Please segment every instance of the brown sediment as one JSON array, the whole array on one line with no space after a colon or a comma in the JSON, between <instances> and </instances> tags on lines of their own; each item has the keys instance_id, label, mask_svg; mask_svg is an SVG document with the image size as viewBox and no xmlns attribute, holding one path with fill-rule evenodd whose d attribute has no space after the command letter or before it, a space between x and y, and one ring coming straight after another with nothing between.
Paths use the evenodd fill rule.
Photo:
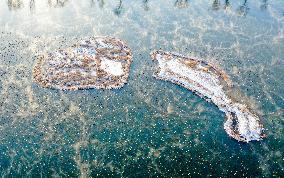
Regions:
<instances>
[{"instance_id":1,"label":"brown sediment","mask_svg":"<svg viewBox=\"0 0 284 178\"><path fill-rule=\"evenodd\" d=\"M122 87L127 81L132 60L132 53L129 47L124 42L119 39L111 37L95 37L77 43L64 50L60 50L38 57L38 60L33 69L33 78L36 83L43 87L64 90L73 90L94 88L99 89L109 89ZM107 69L102 67L102 60L105 60Z\"/></svg>"}]
</instances>

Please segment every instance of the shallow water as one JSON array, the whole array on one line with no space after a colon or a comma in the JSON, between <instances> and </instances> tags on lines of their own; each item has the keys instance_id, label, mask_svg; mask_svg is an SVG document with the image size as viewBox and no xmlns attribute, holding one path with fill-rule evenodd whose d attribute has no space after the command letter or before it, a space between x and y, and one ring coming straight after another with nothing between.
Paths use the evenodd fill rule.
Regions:
<instances>
[{"instance_id":1,"label":"shallow water","mask_svg":"<svg viewBox=\"0 0 284 178\"><path fill-rule=\"evenodd\" d=\"M168 1L156 0L119 1L87 0L58 0L23 0L13 5L6 0L0 2L0 153L0 172L2 177L48 177L52 176L69 177L88 176L161 177L201 176L244 177L280 177L284 175L284 139L283 135L284 119L284 0L221 1L215 0ZM69 46L80 39L92 36L113 36L123 39L132 48L134 57L128 84L119 90L99 90L61 91L42 88L33 83L31 72L38 54ZM167 82L159 81L152 77L156 65L150 60L149 53L154 49L173 51L197 57L217 64L229 74L235 85L243 94L235 96L244 99L261 117L266 129L267 138L260 142L240 143L228 137L223 128L224 114L214 106L185 89Z\"/></svg>"}]
</instances>

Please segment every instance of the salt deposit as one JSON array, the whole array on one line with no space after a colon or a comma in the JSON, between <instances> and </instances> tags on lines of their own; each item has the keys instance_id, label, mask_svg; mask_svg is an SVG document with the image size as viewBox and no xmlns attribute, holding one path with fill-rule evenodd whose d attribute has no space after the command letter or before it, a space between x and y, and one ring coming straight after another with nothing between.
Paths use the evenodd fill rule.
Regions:
<instances>
[{"instance_id":1,"label":"salt deposit","mask_svg":"<svg viewBox=\"0 0 284 178\"><path fill-rule=\"evenodd\" d=\"M43 87L45 87L63 90L73 90L94 88L101 89L105 89L120 88L126 83L128 78L130 65L132 61L132 55L131 51L125 43L118 39L110 37L96 37L85 40L83 40L66 49L56 51L40 56L34 68L33 73L34 81Z\"/></svg>"},{"instance_id":2,"label":"salt deposit","mask_svg":"<svg viewBox=\"0 0 284 178\"><path fill-rule=\"evenodd\" d=\"M153 60L158 60L158 69L154 76L158 79L169 81L182 86L194 92L200 96L210 101L219 107L218 108L226 114L226 120L223 127L229 136L239 141L247 142L255 140L260 141L264 136L263 127L258 116L251 111L246 105L238 103L227 94L226 90L232 87L231 83L227 75L223 71L208 63L207 62L191 58L178 54L161 51L154 51L151 55Z\"/></svg>"}]
</instances>

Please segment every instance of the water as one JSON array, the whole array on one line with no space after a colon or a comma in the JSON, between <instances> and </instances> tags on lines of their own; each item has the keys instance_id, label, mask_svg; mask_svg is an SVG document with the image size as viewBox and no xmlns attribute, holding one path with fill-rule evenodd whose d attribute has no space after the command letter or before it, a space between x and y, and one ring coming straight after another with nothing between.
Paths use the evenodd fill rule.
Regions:
<instances>
[{"instance_id":1,"label":"water","mask_svg":"<svg viewBox=\"0 0 284 178\"><path fill-rule=\"evenodd\" d=\"M284 139L283 135L284 119L284 1L278 0L270 1L266 0L230 1L207 0L197 1L152 0L122 1L84 0L80 1L72 0L34 0L12 1L20 3L13 5L7 0L2 0L0 4L0 133L0 175L4 177L82 177L86 176L99 177L179 177L183 176L260 177L280 177L284 175L283 153L284 149ZM120 90L100 90L60 91L42 88L33 83L31 72L37 55L71 45L79 39L106 35L122 38L133 50L134 58L128 84ZM167 82L155 80L152 76L156 66L150 59L149 53L154 49L160 49L188 54L217 64L227 72L242 95L237 97L243 98L261 116L266 130L267 138L260 142L240 143L228 137L223 128L224 114L216 107L183 88Z\"/></svg>"}]
</instances>

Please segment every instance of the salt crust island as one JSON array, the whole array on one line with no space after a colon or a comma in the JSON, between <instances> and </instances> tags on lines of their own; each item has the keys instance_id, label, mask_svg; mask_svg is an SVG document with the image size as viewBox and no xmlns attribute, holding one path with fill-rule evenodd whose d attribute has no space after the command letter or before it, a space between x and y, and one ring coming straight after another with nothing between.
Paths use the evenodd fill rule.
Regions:
<instances>
[{"instance_id":1,"label":"salt crust island","mask_svg":"<svg viewBox=\"0 0 284 178\"><path fill-rule=\"evenodd\" d=\"M158 70L155 72L154 77L161 80L169 81L184 87L194 92L201 97L206 99L217 105L218 108L226 114L226 120L223 127L229 136L239 141L246 142L256 140L258 141L265 137L263 125L261 124L258 116L252 112L250 110L245 104L241 104L237 102L226 93L232 86L228 76L221 70L211 64L207 63L207 62L184 56L176 53L166 52L159 50L151 53L152 60L158 60Z\"/></svg>"},{"instance_id":2,"label":"salt crust island","mask_svg":"<svg viewBox=\"0 0 284 178\"><path fill-rule=\"evenodd\" d=\"M37 62L34 67L33 74L34 81L43 87L64 90L72 90L96 88L97 89L114 89L121 88L127 81L132 60L132 53L129 47L124 42L119 39L111 37L93 37L86 40L79 41L71 47L46 54L39 57Z\"/></svg>"}]
</instances>

